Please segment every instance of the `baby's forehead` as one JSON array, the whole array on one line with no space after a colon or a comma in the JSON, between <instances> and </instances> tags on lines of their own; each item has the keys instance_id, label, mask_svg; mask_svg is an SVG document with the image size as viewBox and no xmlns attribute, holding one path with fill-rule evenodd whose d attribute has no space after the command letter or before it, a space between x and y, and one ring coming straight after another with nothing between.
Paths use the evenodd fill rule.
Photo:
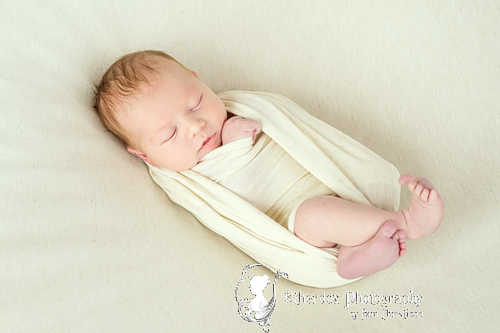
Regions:
<instances>
[{"instance_id":1,"label":"baby's forehead","mask_svg":"<svg viewBox=\"0 0 500 333\"><path fill-rule=\"evenodd\" d=\"M176 62L171 60L154 55L148 55L149 59L143 59L142 70L139 74L141 79L136 82L134 89L125 95L119 96L120 102L128 112L134 112L134 109L148 103L148 101L155 100L159 96L165 97L166 95L170 95L170 88L179 86L187 73L194 75L189 70Z\"/></svg>"},{"instance_id":2,"label":"baby's forehead","mask_svg":"<svg viewBox=\"0 0 500 333\"><path fill-rule=\"evenodd\" d=\"M165 79L171 80L175 80L178 78L175 74L177 71L177 64L171 60L165 59L161 59L156 60L149 65L147 70L142 73L145 81L138 85L138 94L147 93L158 88L162 84Z\"/></svg>"}]
</instances>

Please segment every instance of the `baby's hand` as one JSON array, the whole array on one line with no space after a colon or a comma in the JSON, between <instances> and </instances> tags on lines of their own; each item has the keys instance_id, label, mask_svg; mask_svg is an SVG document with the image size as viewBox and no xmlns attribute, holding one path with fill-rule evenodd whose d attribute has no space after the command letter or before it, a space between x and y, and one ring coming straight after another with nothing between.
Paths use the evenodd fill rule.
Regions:
<instances>
[{"instance_id":1,"label":"baby's hand","mask_svg":"<svg viewBox=\"0 0 500 333\"><path fill-rule=\"evenodd\" d=\"M225 144L240 139L248 137L252 137L253 142L255 142L256 136L260 133L261 129L259 122L254 120L247 119L237 116L233 116L224 122L222 130L222 143Z\"/></svg>"}]
</instances>

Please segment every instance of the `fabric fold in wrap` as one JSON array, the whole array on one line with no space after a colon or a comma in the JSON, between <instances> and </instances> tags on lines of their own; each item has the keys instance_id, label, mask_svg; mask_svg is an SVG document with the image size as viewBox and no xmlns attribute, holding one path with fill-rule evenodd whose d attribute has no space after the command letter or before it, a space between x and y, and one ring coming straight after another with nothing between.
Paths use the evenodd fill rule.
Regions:
<instances>
[{"instance_id":1,"label":"fabric fold in wrap","mask_svg":"<svg viewBox=\"0 0 500 333\"><path fill-rule=\"evenodd\" d=\"M395 167L367 148L338 130L312 116L296 104L285 97L277 94L256 92L230 91L219 95L229 112L242 117L259 121L263 132L275 141L299 163L340 197L353 202L372 205L393 212L399 207L400 187L398 183L399 172ZM152 178L167 194L171 200L190 211L205 226L224 237L249 256L272 269L288 273L290 280L300 284L320 288L325 288L343 285L354 281L341 278L336 272L337 249L320 249L306 243L246 201L217 183L192 170L176 172L148 165Z\"/></svg>"}]
</instances>

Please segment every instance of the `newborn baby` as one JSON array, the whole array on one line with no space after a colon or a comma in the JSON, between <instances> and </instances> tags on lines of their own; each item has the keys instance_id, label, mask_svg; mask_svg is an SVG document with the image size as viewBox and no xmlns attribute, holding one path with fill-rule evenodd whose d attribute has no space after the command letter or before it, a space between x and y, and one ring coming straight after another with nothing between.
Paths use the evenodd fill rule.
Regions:
<instances>
[{"instance_id":1,"label":"newborn baby","mask_svg":"<svg viewBox=\"0 0 500 333\"><path fill-rule=\"evenodd\" d=\"M193 168L208 154L222 146L240 139L251 138L254 144L262 127L257 121L229 114L220 98L201 81L197 73L189 70L170 56L156 51L145 51L128 55L119 60L105 74L97 92L96 107L104 124L124 142L129 152L153 166L179 172ZM404 174L398 182L406 185L412 193L411 206L402 211L393 212L347 201L330 192L322 192L301 202L292 213L294 222L293 232L297 237L316 247L325 248L340 246L336 272L343 278L352 279L374 273L390 266L406 253L406 239L415 239L432 234L438 229L443 216L444 204L439 194L428 180ZM240 177L249 176L241 173Z\"/></svg>"}]
</instances>

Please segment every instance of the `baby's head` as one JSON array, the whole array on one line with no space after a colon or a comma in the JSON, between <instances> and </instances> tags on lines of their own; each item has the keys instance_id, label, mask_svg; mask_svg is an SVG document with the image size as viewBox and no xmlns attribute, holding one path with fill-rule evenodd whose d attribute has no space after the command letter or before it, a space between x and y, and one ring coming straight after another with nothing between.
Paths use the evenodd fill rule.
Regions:
<instances>
[{"instance_id":1,"label":"baby's head","mask_svg":"<svg viewBox=\"0 0 500 333\"><path fill-rule=\"evenodd\" d=\"M199 78L196 72L192 72L167 54L157 51L142 51L126 55L114 63L105 73L97 89L96 98L96 108L101 119L106 127L125 143L128 151L152 165L176 171L186 170L196 165L202 157L221 145L221 133L223 124L227 117L227 112L223 103Z\"/></svg>"}]
</instances>

